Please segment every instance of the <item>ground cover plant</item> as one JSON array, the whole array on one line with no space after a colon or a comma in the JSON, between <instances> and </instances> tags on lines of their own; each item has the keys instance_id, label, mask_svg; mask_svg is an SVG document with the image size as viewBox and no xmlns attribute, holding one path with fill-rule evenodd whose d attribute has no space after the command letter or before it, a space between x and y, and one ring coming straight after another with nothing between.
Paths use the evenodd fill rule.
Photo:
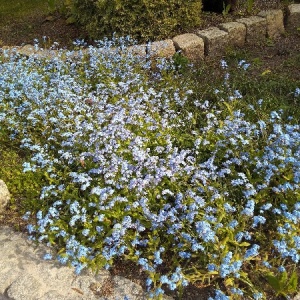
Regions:
<instances>
[{"instance_id":1,"label":"ground cover plant","mask_svg":"<svg viewBox=\"0 0 300 300\"><path fill-rule=\"evenodd\" d=\"M270 95L264 99L251 90L251 80L245 80L252 67L247 61L239 59L229 66L223 59L219 68L223 78L213 86L205 86L205 92L199 88L197 79L204 70L190 67L189 62L178 54L171 60L135 56L126 47L127 40L123 39L117 48L115 44L121 41L104 41L86 51L61 51L53 58L24 57L4 51L1 58L0 101L0 138L2 144L19 155L27 179L37 192L22 200L22 208L32 240L54 246L57 250L56 258L62 263L74 266L77 274L85 268L110 268L119 257L133 262L147 273L146 285L151 298L160 298L165 290L176 290L179 296L188 282L212 285L216 290L210 299L266 298L263 282L267 280L277 296L287 296L296 292L300 242L299 157L300 153L299 116L296 110L283 110L281 101L275 103ZM299 80L288 82L288 100L296 104L300 96ZM10 168L0 171L1 178L10 178ZM231 76L230 69L235 69L235 75Z\"/></svg>"}]
</instances>

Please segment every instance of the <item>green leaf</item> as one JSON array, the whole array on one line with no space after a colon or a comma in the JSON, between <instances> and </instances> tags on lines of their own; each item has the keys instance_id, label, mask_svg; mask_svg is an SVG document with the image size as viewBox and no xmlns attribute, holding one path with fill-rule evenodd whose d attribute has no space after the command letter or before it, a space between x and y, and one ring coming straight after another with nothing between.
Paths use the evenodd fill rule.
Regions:
<instances>
[{"instance_id":1,"label":"green leaf","mask_svg":"<svg viewBox=\"0 0 300 300\"><path fill-rule=\"evenodd\" d=\"M239 244L237 245L241 247L246 247L250 246L250 243L246 242L243 242Z\"/></svg>"},{"instance_id":2,"label":"green leaf","mask_svg":"<svg viewBox=\"0 0 300 300\"><path fill-rule=\"evenodd\" d=\"M266 275L267 280L270 286L277 292L280 290L280 284L278 278L276 277L271 273L270 273Z\"/></svg>"},{"instance_id":3,"label":"green leaf","mask_svg":"<svg viewBox=\"0 0 300 300\"><path fill-rule=\"evenodd\" d=\"M239 280L244 283L248 285L251 289L253 289L253 285L251 281L248 277L248 274L244 272L240 272L240 276Z\"/></svg>"},{"instance_id":4,"label":"green leaf","mask_svg":"<svg viewBox=\"0 0 300 300\"><path fill-rule=\"evenodd\" d=\"M71 16L72 17L67 18L66 23L69 24L73 24L77 21L76 20L75 18Z\"/></svg>"},{"instance_id":5,"label":"green leaf","mask_svg":"<svg viewBox=\"0 0 300 300\"><path fill-rule=\"evenodd\" d=\"M291 276L289 281L288 286L287 288L289 292L295 292L297 290L298 280L298 276L296 272L294 271Z\"/></svg>"},{"instance_id":6,"label":"green leaf","mask_svg":"<svg viewBox=\"0 0 300 300\"><path fill-rule=\"evenodd\" d=\"M234 114L232 113L232 109L230 105L230 104L224 101L225 102L223 102L226 107L228 110L228 111L230 114L230 115Z\"/></svg>"},{"instance_id":7,"label":"green leaf","mask_svg":"<svg viewBox=\"0 0 300 300\"><path fill-rule=\"evenodd\" d=\"M224 283L225 283L225 285L226 287L233 286L234 282L234 278L227 278Z\"/></svg>"},{"instance_id":8,"label":"green leaf","mask_svg":"<svg viewBox=\"0 0 300 300\"><path fill-rule=\"evenodd\" d=\"M284 272L280 273L278 280L279 284L279 291L283 291L284 290L287 283L288 278L287 273L285 270Z\"/></svg>"}]
</instances>

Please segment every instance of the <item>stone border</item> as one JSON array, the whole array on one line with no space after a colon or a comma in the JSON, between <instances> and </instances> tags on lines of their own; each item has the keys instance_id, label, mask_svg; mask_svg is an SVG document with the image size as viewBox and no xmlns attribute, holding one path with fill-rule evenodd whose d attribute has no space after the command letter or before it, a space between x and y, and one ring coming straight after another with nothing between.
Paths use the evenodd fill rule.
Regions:
<instances>
[{"instance_id":1,"label":"stone border","mask_svg":"<svg viewBox=\"0 0 300 300\"><path fill-rule=\"evenodd\" d=\"M285 29L292 31L297 30L300 26L300 4L293 4L288 6L286 17L284 19L284 14L282 10L276 9L262 11L256 16L238 19L232 22L222 23L214 27L210 27L204 30L200 30L195 34L188 33L176 36L172 39L175 47L175 51L180 51L192 61L199 61L206 57L213 56L222 53L225 48L229 46L237 46L242 47L247 43L253 45L259 43L267 38L276 38L285 33Z\"/></svg>"},{"instance_id":2,"label":"stone border","mask_svg":"<svg viewBox=\"0 0 300 300\"><path fill-rule=\"evenodd\" d=\"M300 4L292 4L288 6L285 16L281 9L274 9L261 11L257 16L253 16L238 19L232 22L222 23L214 27L210 27L204 30L200 30L195 33L187 33L175 36L174 38L161 41L157 41L153 42L148 45L145 44L129 47L129 50L136 54L143 56L150 53L156 56L169 58L173 56L176 52L180 52L193 62L200 61L208 57L219 55L229 46L236 46L241 47L247 44L254 45L263 41L267 38L276 38L285 33L285 30L296 31L300 26ZM23 55L29 56L34 54L40 57L52 57L56 55L56 50L37 50L31 45L26 45L22 47L15 47L14 50ZM7 48L3 47L2 51Z\"/></svg>"}]
</instances>

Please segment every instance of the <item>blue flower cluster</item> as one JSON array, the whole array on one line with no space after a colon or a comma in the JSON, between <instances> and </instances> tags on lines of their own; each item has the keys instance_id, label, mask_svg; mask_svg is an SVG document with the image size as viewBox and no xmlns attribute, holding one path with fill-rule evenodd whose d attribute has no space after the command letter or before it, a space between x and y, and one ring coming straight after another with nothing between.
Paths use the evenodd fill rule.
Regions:
<instances>
[{"instance_id":1,"label":"blue flower cluster","mask_svg":"<svg viewBox=\"0 0 300 300\"><path fill-rule=\"evenodd\" d=\"M271 111L269 118L255 122L249 119L246 112L234 107L236 100L242 101L242 94L237 90L230 90L228 73L223 86L229 97L225 101L220 90L214 94L221 97L218 104L193 99L192 85L177 72L172 61L157 59L155 68L151 59L137 56L127 47L118 48L107 41L99 43L99 48L90 47L85 51L59 51L55 57L44 59L33 56L25 57L3 51L4 60L0 65L0 126L9 130L11 139L19 141L22 148L27 149L31 154L30 160L24 163L24 172L45 172L46 183L40 192L40 200L26 217L35 216L37 223L27 225L31 238L59 246L61 250L57 258L63 264L70 263L78 272L90 265L109 268L117 257L125 257L134 261L149 275L147 285L154 298L163 293L164 285L171 290L186 285L191 278L189 270L199 269L208 278L232 279L228 291L232 295L243 295L245 291L238 288L239 279L246 276L244 270L255 263L266 269L278 266L286 259L298 264L300 256L300 237L299 233L300 213L299 191L300 139L299 125L285 122L281 112ZM278 265L257 259L267 253L273 253L278 260ZM272 228L268 242L260 239L263 232ZM215 299L230 299L222 291L216 290ZM245 70L250 66L243 60L238 66ZM158 276L161 265L166 265L166 271ZM261 295L258 290L253 299L260 299ZM227 63L222 60L222 68L227 69ZM226 111L228 105L232 105L232 111ZM260 100L257 109L262 105Z\"/></svg>"}]
</instances>

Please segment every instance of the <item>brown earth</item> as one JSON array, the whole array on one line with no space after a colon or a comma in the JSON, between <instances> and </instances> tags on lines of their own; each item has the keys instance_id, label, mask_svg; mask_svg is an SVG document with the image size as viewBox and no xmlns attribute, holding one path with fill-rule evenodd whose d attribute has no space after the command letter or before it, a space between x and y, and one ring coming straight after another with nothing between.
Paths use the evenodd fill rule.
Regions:
<instances>
[{"instance_id":1,"label":"brown earth","mask_svg":"<svg viewBox=\"0 0 300 300\"><path fill-rule=\"evenodd\" d=\"M86 31L81 27L74 24L68 24L65 17L58 13L48 14L41 10L37 10L30 15L26 15L26 17L21 17L16 20L11 19L7 19L6 23L0 22L0 46L19 46L25 44L32 44L34 39L38 39L41 43L43 41L43 37L46 37L46 45L51 46L53 42L58 42L61 47L72 47L72 42L76 39L84 39L88 43L93 43L89 39ZM201 17L202 19L202 25L194 30L202 29L242 17L256 14L260 11L266 9L275 9L279 8L285 10L287 6L292 1L288 0L278 1L280 0L254 0L254 5L248 13L245 4L238 5L232 13L220 14L208 12L203 12ZM248 1L239 1L242 3Z\"/></svg>"},{"instance_id":2,"label":"brown earth","mask_svg":"<svg viewBox=\"0 0 300 300\"><path fill-rule=\"evenodd\" d=\"M34 39L38 39L42 47L46 48L51 46L54 42L58 42L60 48L72 48L74 39L84 39L87 44L94 44L89 40L87 32L81 27L74 24L68 24L64 17L58 13L49 15L42 11L38 12L23 19L19 18L16 22L12 20L0 27L0 46L19 46L27 44L33 44ZM266 40L266 44L252 46L247 44L243 49L245 52L251 52L251 57L257 57L265 69L270 68L273 70L284 67L288 68L288 72L293 72L299 79L300 73L297 69L293 70L293 64L289 63L290 57L300 56L300 31L291 33L290 32L274 40ZM194 32L200 29L204 29L218 24L235 20L239 18L251 15L247 11L245 5L239 4L232 13L224 14L220 14L209 12L202 12L202 23L200 27L195 28ZM255 0L251 12L253 16L262 10L267 9L281 9L286 13L287 5L292 2L288 0L278 1L280 0Z\"/></svg>"}]
</instances>

